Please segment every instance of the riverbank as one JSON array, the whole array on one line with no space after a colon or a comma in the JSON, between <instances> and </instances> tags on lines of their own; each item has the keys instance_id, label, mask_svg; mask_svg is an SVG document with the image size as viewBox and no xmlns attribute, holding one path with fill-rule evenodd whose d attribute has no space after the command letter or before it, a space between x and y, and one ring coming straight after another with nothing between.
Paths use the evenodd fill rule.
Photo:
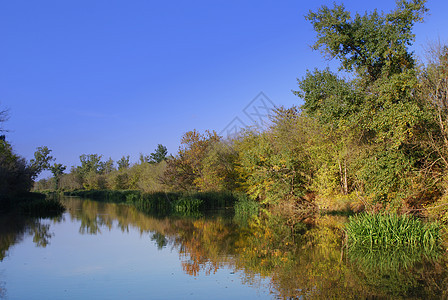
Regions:
<instances>
[{"instance_id":1,"label":"riverbank","mask_svg":"<svg viewBox=\"0 0 448 300\"><path fill-rule=\"evenodd\" d=\"M207 210L210 210L233 207L237 201L247 197L243 194L235 192L192 192L188 193L176 192L162 192L146 193L136 190L76 190L62 193L66 196L74 196L82 198L87 198L99 201L118 203L126 203L134 206L140 211L154 215L159 215L161 216L171 214L174 212L187 215Z\"/></svg>"},{"instance_id":2,"label":"riverbank","mask_svg":"<svg viewBox=\"0 0 448 300\"><path fill-rule=\"evenodd\" d=\"M65 208L60 202L57 198L51 197L47 197L47 195L42 193L30 192L21 193L14 196L8 197L3 198L0 202L0 213L7 213L11 211L15 211L28 216L43 217L49 216L47 217L55 216L59 215L65 211Z\"/></svg>"}]
</instances>

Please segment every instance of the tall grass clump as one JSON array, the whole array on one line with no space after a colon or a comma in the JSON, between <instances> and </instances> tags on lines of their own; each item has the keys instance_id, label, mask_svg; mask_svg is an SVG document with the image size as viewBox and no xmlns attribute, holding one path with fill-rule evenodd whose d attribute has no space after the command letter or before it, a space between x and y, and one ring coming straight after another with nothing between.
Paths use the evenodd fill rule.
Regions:
<instances>
[{"instance_id":1,"label":"tall grass clump","mask_svg":"<svg viewBox=\"0 0 448 300\"><path fill-rule=\"evenodd\" d=\"M429 252L441 246L441 228L438 223L426 223L414 217L405 215L364 213L350 218L346 226L347 240L349 247L364 247L372 249L377 249L381 248L388 249L395 249L398 247L416 247Z\"/></svg>"},{"instance_id":2,"label":"tall grass clump","mask_svg":"<svg viewBox=\"0 0 448 300\"><path fill-rule=\"evenodd\" d=\"M246 226L247 226L248 222L249 219L253 216L254 216L258 215L260 204L257 202L248 198L245 194L235 194L238 200L236 202L234 206L235 213L234 217L234 221L241 225Z\"/></svg>"},{"instance_id":3,"label":"tall grass clump","mask_svg":"<svg viewBox=\"0 0 448 300\"><path fill-rule=\"evenodd\" d=\"M437 258L441 250L442 238L441 225L434 222L425 222L412 216L392 214L382 214L364 213L350 217L345 229L347 238L348 255L355 260L362 263L364 267L385 269L392 268L407 267L423 259L430 260Z\"/></svg>"}]
</instances>

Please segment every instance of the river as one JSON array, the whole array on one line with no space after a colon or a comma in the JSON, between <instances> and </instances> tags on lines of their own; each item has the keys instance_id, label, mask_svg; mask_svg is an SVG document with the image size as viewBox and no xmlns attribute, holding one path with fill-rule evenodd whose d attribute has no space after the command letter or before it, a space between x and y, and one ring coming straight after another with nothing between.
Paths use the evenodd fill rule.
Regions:
<instances>
[{"instance_id":1,"label":"river","mask_svg":"<svg viewBox=\"0 0 448 300\"><path fill-rule=\"evenodd\" d=\"M368 262L351 260L345 253L341 236L344 217L330 216L320 218L318 225L311 228L300 224L289 224L279 216L256 216L243 220L234 218L232 210L223 210L186 216L155 217L141 213L131 206L64 197L63 202L68 209L62 216L50 219L31 219L9 214L0 218L0 298L5 299L229 299L361 298L372 297L445 298L448 285L447 264L443 252L439 257L411 259L408 264L402 263L405 256L397 252L390 256L382 254L380 259L367 257ZM393 261L398 255L401 259L398 264Z\"/></svg>"}]
</instances>

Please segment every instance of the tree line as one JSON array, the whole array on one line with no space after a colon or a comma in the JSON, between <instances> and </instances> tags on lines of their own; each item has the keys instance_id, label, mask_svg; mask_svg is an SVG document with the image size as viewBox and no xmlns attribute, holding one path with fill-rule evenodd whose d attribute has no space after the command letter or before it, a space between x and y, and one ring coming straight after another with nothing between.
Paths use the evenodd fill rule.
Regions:
<instances>
[{"instance_id":1,"label":"tree line","mask_svg":"<svg viewBox=\"0 0 448 300\"><path fill-rule=\"evenodd\" d=\"M97 154L80 156L80 166L72 167L68 174L64 174L61 165L54 176L53 184L62 189L139 189L145 191L243 191L251 198L264 204L284 206L297 212L318 206L331 209L343 206L352 209L391 210L415 212L432 205L436 207L445 207L448 169L448 46L438 43L428 46L427 59L419 61L410 49L415 39L412 29L415 24L422 21L427 12L424 0L402 1L389 13L375 11L352 15L342 5L324 6L306 16L316 32L316 42L312 47L322 52L324 56L339 62L339 69L308 70L303 78L298 79L298 88L294 93L303 100L304 105L277 108L268 129L262 131L248 128L235 137L224 139L213 131L199 132L193 129L182 136L181 145L175 155L167 156L166 148L161 144L151 156L140 155L140 162L130 165L129 156L124 156L116 163L111 160L102 161L102 156ZM49 181L39 181L36 188L49 188Z\"/></svg>"}]
</instances>

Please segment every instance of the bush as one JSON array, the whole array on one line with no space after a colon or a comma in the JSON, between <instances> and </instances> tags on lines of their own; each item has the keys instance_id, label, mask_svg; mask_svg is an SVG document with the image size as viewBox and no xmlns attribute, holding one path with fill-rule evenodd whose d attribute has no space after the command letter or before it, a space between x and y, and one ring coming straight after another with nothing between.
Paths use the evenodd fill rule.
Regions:
<instances>
[{"instance_id":1,"label":"bush","mask_svg":"<svg viewBox=\"0 0 448 300\"><path fill-rule=\"evenodd\" d=\"M53 197L49 198L46 198L46 195L37 193L27 193L22 195L16 199L19 208L21 212L27 215L38 217L52 217L57 216L61 214L65 211L65 207L61 203L60 201Z\"/></svg>"}]
</instances>

